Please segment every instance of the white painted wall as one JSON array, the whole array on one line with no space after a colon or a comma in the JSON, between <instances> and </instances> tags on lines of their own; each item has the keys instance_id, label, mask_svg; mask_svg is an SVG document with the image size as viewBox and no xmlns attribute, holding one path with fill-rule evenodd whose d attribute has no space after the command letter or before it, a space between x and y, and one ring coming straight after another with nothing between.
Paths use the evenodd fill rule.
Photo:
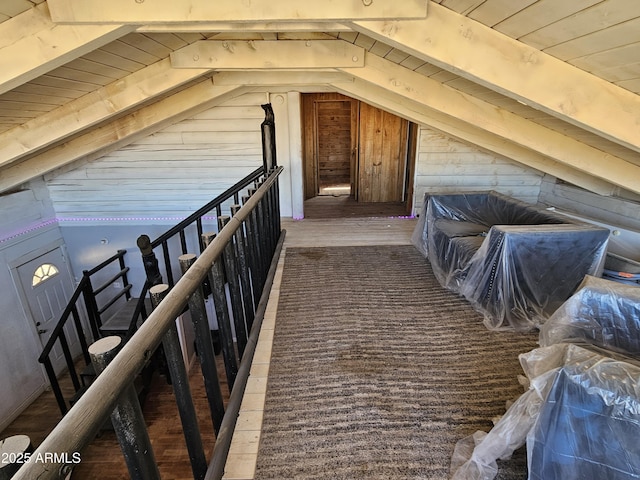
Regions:
<instances>
[{"instance_id":1,"label":"white painted wall","mask_svg":"<svg viewBox=\"0 0 640 480\"><path fill-rule=\"evenodd\" d=\"M414 213L420 213L425 193L469 192L494 190L530 203L537 203L543 176L543 173L506 158L485 152L471 145L466 144L425 126L421 126L417 154L414 203Z\"/></svg>"},{"instance_id":2,"label":"white painted wall","mask_svg":"<svg viewBox=\"0 0 640 480\"><path fill-rule=\"evenodd\" d=\"M26 407L41 393L46 384L44 372L37 360L41 350L33 322L23 308L12 274L11 267L27 258L36 257L43 247L62 244L62 236L54 217L46 189L42 181L34 181L29 189L12 194L0 196L0 283L3 287L0 291L0 309L3 313L0 317L0 386L0 432Z\"/></svg>"},{"instance_id":3,"label":"white painted wall","mask_svg":"<svg viewBox=\"0 0 640 480\"><path fill-rule=\"evenodd\" d=\"M244 95L169 127L94 161L47 176L47 183L58 218L65 222L82 221L92 225L114 223L122 224L132 220L138 223L169 224L177 223L174 219L187 216L249 173L262 165L261 136L260 125L264 119L264 113L260 105L268 102L268 96L264 91Z\"/></svg>"},{"instance_id":4,"label":"white painted wall","mask_svg":"<svg viewBox=\"0 0 640 480\"><path fill-rule=\"evenodd\" d=\"M92 162L48 176L47 182L57 215L65 226L80 222L84 225L171 225L195 210L262 163L260 123L265 119L261 105L268 102L272 104L276 121L276 141L279 162L285 169L280 179L281 212L284 217L301 217L303 211L300 100L298 92L269 92L265 90L245 94L167 128ZM425 192L496 190L532 203L537 203L542 177L542 173L505 158L490 154L423 126L420 130L414 194L414 211L419 213Z\"/></svg>"},{"instance_id":5,"label":"white painted wall","mask_svg":"<svg viewBox=\"0 0 640 480\"><path fill-rule=\"evenodd\" d=\"M554 177L546 176L542 186L540 200L542 204L555 207L559 211L574 215L584 220L591 221L605 227L609 228L613 233L609 241L608 251L640 263L640 206L637 202L614 197L603 197L570 185L556 182Z\"/></svg>"}]
</instances>

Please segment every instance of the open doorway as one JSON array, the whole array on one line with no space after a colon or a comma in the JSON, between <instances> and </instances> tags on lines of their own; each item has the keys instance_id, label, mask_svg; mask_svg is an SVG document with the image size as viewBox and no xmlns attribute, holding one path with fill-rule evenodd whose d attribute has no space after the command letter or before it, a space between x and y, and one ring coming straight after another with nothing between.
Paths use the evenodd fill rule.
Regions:
<instances>
[{"instance_id":1,"label":"open doorway","mask_svg":"<svg viewBox=\"0 0 640 480\"><path fill-rule=\"evenodd\" d=\"M413 179L415 159L416 126L404 119L355 99L336 93L302 94L305 217L309 218L309 212L315 212L317 206L334 211L335 216L366 215L405 215L411 211L411 199L413 195Z\"/></svg>"},{"instance_id":2,"label":"open doorway","mask_svg":"<svg viewBox=\"0 0 640 480\"><path fill-rule=\"evenodd\" d=\"M337 196L354 194L352 186L354 163L354 148L357 140L353 134L352 118L353 114L353 100L318 100L314 102L314 115L317 129L315 137L316 144L318 188L318 195L328 195Z\"/></svg>"}]
</instances>

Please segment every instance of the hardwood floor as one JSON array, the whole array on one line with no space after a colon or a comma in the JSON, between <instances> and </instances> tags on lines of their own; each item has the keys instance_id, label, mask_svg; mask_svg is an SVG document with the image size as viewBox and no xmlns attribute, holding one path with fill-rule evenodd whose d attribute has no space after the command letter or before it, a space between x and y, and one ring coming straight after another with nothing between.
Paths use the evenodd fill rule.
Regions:
<instances>
[{"instance_id":1,"label":"hardwood floor","mask_svg":"<svg viewBox=\"0 0 640 480\"><path fill-rule=\"evenodd\" d=\"M328 195L321 195L309 199L304 202L304 215L305 219L319 219L338 218L342 219L349 218L393 217L408 216L404 202L380 203L369 203L357 202L354 198L347 195L340 195L336 196Z\"/></svg>"},{"instance_id":2,"label":"hardwood floor","mask_svg":"<svg viewBox=\"0 0 640 480\"><path fill-rule=\"evenodd\" d=\"M285 247L309 246L392 244L409 244L416 219L386 216L377 218L354 216L339 218L310 218L298 221L283 219L282 227L286 230ZM172 389L162 376L156 375L153 380L151 390L143 409L150 437L162 480L193 479ZM74 470L72 479L98 479L111 480L129 478L114 432L104 431L82 452L82 461ZM0 438L18 434L29 435L34 446L38 446L60 419L60 413L52 393L47 391L1 433ZM208 462L216 442L208 409L200 368L196 363L190 371L190 383L196 409L200 412L199 423ZM221 355L217 355L219 377L223 379L225 374ZM276 299L279 287L275 283L272 292ZM275 323L275 311L271 311L271 321ZM228 391L224 387L223 394L228 402ZM70 391L70 382L62 387ZM268 365L269 358L268 351L264 361ZM247 462L243 460L242 468L246 470ZM258 379L259 374L251 374Z\"/></svg>"},{"instance_id":3,"label":"hardwood floor","mask_svg":"<svg viewBox=\"0 0 640 480\"><path fill-rule=\"evenodd\" d=\"M162 480L192 480L193 476L175 400L172 386L167 383L165 377L156 373L153 378L150 391L143 407L143 411L152 445ZM104 430L81 453L82 462L75 467L71 478L82 480L90 479L113 480L121 480L129 477L126 465L114 432L110 430ZM45 392L25 411L0 434L0 438L21 434L30 436L33 446L38 446L60 419L61 415L52 392ZM190 386L195 407L198 414L199 426L208 462L216 442L199 364L192 365L190 373ZM218 372L223 384L222 389L225 405L229 398L221 355L218 355ZM63 383L63 390L68 394L73 391L69 381Z\"/></svg>"}]
</instances>

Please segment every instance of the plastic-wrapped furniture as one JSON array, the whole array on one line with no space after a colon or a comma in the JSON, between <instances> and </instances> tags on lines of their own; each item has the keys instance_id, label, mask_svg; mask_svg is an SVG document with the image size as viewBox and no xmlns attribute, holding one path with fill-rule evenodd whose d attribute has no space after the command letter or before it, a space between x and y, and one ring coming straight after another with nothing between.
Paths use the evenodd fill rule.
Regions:
<instances>
[{"instance_id":1,"label":"plastic-wrapped furniture","mask_svg":"<svg viewBox=\"0 0 640 480\"><path fill-rule=\"evenodd\" d=\"M413 244L426 255L440 284L449 289L461 294L479 311L484 314L486 327L493 330L506 328L525 331L539 326L573 293L587 274L598 275L602 272L610 230L548 211L492 191L480 193L426 195L423 211L413 236Z\"/></svg>"},{"instance_id":2,"label":"plastic-wrapped furniture","mask_svg":"<svg viewBox=\"0 0 640 480\"><path fill-rule=\"evenodd\" d=\"M602 277L611 279L618 282L636 286L640 286L640 263L628 258L616 254L609 251L607 254Z\"/></svg>"},{"instance_id":3,"label":"plastic-wrapped furniture","mask_svg":"<svg viewBox=\"0 0 640 480\"><path fill-rule=\"evenodd\" d=\"M628 480L640 478L640 366L624 359L611 358L606 353L572 344L556 344L534 350L520 357L523 368L530 382L530 389L511 406L489 433L480 432L459 442L452 458L451 475L452 480L489 480L497 476L497 458L507 458L526 441L528 462L529 480L568 480L589 479Z\"/></svg>"},{"instance_id":4,"label":"plastic-wrapped furniture","mask_svg":"<svg viewBox=\"0 0 640 480\"><path fill-rule=\"evenodd\" d=\"M633 286L602 278L587 276L579 288L540 328L540 346L547 346L558 343L587 343L607 350L622 353L640 359L640 286Z\"/></svg>"}]
</instances>

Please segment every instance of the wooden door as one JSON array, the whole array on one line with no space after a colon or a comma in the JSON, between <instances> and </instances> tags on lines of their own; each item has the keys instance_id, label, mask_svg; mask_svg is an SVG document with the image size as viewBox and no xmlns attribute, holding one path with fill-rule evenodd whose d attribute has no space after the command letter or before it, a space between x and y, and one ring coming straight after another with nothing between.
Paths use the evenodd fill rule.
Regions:
<instances>
[{"instance_id":1,"label":"wooden door","mask_svg":"<svg viewBox=\"0 0 640 480\"><path fill-rule=\"evenodd\" d=\"M408 121L365 103L360 103L359 128L359 152L358 157L357 200L361 202L402 202L404 198L405 172L407 161L408 129Z\"/></svg>"},{"instance_id":2,"label":"wooden door","mask_svg":"<svg viewBox=\"0 0 640 480\"><path fill-rule=\"evenodd\" d=\"M46 344L73 292L73 282L62 249L58 247L17 267L17 273L21 290L26 303L26 310L34 323L42 348ZM72 355L77 356L81 351L80 344L72 321L66 323L64 330ZM51 353L50 357L55 371L59 373L67 366L60 343L57 342Z\"/></svg>"}]
</instances>

